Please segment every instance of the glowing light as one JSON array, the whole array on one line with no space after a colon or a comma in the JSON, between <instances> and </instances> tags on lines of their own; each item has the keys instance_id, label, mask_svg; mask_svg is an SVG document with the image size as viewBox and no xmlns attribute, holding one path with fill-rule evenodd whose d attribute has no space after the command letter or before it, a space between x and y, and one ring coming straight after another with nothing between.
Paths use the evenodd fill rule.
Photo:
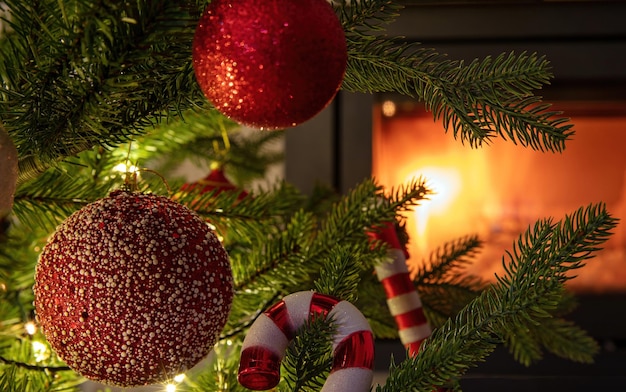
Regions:
<instances>
[{"instance_id":1,"label":"glowing light","mask_svg":"<svg viewBox=\"0 0 626 392\"><path fill-rule=\"evenodd\" d=\"M49 358L50 354L50 353L47 346L43 343L38 341L33 341L32 344L33 355L35 359L36 362L40 362L45 360Z\"/></svg>"},{"instance_id":2,"label":"glowing light","mask_svg":"<svg viewBox=\"0 0 626 392\"><path fill-rule=\"evenodd\" d=\"M180 383L186 378L185 374L177 374L173 379L175 382Z\"/></svg>"},{"instance_id":3,"label":"glowing light","mask_svg":"<svg viewBox=\"0 0 626 392\"><path fill-rule=\"evenodd\" d=\"M417 245L424 250L428 248L426 237L429 219L434 216L440 216L448 212L449 207L458 195L461 187L461 177L458 170L452 168L434 167L426 167L411 174L411 178L416 178L420 175L426 178L428 187L433 191L432 196L421 205L415 208L415 214L417 238Z\"/></svg>"},{"instance_id":4,"label":"glowing light","mask_svg":"<svg viewBox=\"0 0 626 392\"><path fill-rule=\"evenodd\" d=\"M133 165L128 165L125 163L121 163L117 165L112 169L115 171L123 173L137 173L139 170L139 168Z\"/></svg>"},{"instance_id":5,"label":"glowing light","mask_svg":"<svg viewBox=\"0 0 626 392\"><path fill-rule=\"evenodd\" d=\"M176 392L176 388L177 389L175 384L169 384L165 385L165 391L168 392Z\"/></svg>"},{"instance_id":6,"label":"glowing light","mask_svg":"<svg viewBox=\"0 0 626 392\"><path fill-rule=\"evenodd\" d=\"M381 108L383 115L387 117L391 117L395 115L397 109L396 104L392 101L384 101Z\"/></svg>"},{"instance_id":7,"label":"glowing light","mask_svg":"<svg viewBox=\"0 0 626 392\"><path fill-rule=\"evenodd\" d=\"M23 326L25 327L26 333L32 336L33 335L37 332L37 328L34 322L30 321Z\"/></svg>"},{"instance_id":8,"label":"glowing light","mask_svg":"<svg viewBox=\"0 0 626 392\"><path fill-rule=\"evenodd\" d=\"M427 184L434 192L434 193L429 202L425 204L435 213L440 213L445 212L451 203L458 194L461 187L461 177L457 169L453 168L435 167L426 167L418 171L425 179L426 177Z\"/></svg>"}]
</instances>

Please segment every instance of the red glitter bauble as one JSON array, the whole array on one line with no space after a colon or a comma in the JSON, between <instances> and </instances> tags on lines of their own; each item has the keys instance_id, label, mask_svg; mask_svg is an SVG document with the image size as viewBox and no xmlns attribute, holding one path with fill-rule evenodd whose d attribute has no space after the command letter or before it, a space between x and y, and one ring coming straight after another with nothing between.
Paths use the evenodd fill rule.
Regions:
<instances>
[{"instance_id":1,"label":"red glitter bauble","mask_svg":"<svg viewBox=\"0 0 626 392\"><path fill-rule=\"evenodd\" d=\"M108 197L88 205L72 215L58 227L42 251L36 270L34 288L36 317L45 336L58 355L74 370L92 380L124 387L143 385L165 381L195 365L210 352L227 320L233 298L232 275L228 255L216 237L201 218L189 209L164 197L116 191Z\"/></svg>"},{"instance_id":2,"label":"red glitter bauble","mask_svg":"<svg viewBox=\"0 0 626 392\"><path fill-rule=\"evenodd\" d=\"M219 111L238 122L258 128L271 129L291 127L310 119L329 104L341 85L347 64L347 50L344 32L332 6L325 0L214 0L208 6L198 24L193 44L193 62L197 80L204 93Z\"/></svg>"}]
</instances>

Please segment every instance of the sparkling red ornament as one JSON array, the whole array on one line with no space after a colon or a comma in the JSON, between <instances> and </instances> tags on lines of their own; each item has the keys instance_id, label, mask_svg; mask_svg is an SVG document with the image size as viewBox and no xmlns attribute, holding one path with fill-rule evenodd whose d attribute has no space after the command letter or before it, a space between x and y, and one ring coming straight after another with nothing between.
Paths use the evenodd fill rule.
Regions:
<instances>
[{"instance_id":1,"label":"sparkling red ornament","mask_svg":"<svg viewBox=\"0 0 626 392\"><path fill-rule=\"evenodd\" d=\"M219 111L240 123L263 129L275 129L295 126L310 119L329 104L341 85L347 64L347 48L343 29L331 5L325 0L214 0L208 6L198 24L193 43L193 64L197 80L203 92Z\"/></svg>"},{"instance_id":2,"label":"sparkling red ornament","mask_svg":"<svg viewBox=\"0 0 626 392\"><path fill-rule=\"evenodd\" d=\"M162 382L192 367L210 352L227 320L233 296L232 275L228 255L216 237L200 217L189 209L162 196L116 191L109 196L86 206L72 215L58 227L42 251L36 270L34 288L36 317L46 338L58 355L73 369L87 378L104 383L126 387Z\"/></svg>"}]
</instances>

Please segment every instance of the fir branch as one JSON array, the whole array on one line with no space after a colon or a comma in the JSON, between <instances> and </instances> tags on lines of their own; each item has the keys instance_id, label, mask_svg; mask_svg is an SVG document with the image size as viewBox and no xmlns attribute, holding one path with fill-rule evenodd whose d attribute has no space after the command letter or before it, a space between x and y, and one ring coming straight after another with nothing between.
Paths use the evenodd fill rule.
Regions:
<instances>
[{"instance_id":1,"label":"fir branch","mask_svg":"<svg viewBox=\"0 0 626 392\"><path fill-rule=\"evenodd\" d=\"M133 3L108 3L77 0L60 9L57 1L44 1L28 4L18 1L6 1L11 11L11 25L14 31L5 37L1 47L0 75L2 79L0 118L15 141L22 161L21 182L34 177L45 168L65 157L73 155L97 145L113 145L126 141L133 135L142 133L145 128L159 122L162 117L203 102L195 81L189 58L198 9L184 1L141 1Z\"/></svg>"},{"instance_id":2,"label":"fir branch","mask_svg":"<svg viewBox=\"0 0 626 392\"><path fill-rule=\"evenodd\" d=\"M48 232L37 227L26 225L14 220L8 230L6 238L0 240L0 283L4 283L4 293L0 288L0 304L18 306L19 310L32 308L32 286L34 282L33 273L38 257L38 252L45 242ZM7 296L12 293L16 294L17 301L8 300ZM0 310L0 327L5 321Z\"/></svg>"},{"instance_id":3,"label":"fir branch","mask_svg":"<svg viewBox=\"0 0 626 392\"><path fill-rule=\"evenodd\" d=\"M482 241L476 235L469 235L446 243L434 250L427 259L416 265L411 265L411 271L416 289L420 294L425 312L432 326L437 327L455 314L478 295L487 286L486 282L477 277L466 275L465 267L470 264L482 245Z\"/></svg>"},{"instance_id":4,"label":"fir branch","mask_svg":"<svg viewBox=\"0 0 626 392\"><path fill-rule=\"evenodd\" d=\"M529 366L530 364L539 360L543 357L543 354L541 345L533 335L536 328L531 328L526 324L518 324L510 326L510 332L502 338L504 338L503 344L507 347L514 359L525 366Z\"/></svg>"},{"instance_id":5,"label":"fir branch","mask_svg":"<svg viewBox=\"0 0 626 392\"><path fill-rule=\"evenodd\" d=\"M340 10L339 15L342 26L348 38L351 34L362 35L364 31L370 32L383 30L382 25L392 23L399 14L399 12L404 6L392 0L367 0L355 1L342 0L332 2Z\"/></svg>"},{"instance_id":6,"label":"fir branch","mask_svg":"<svg viewBox=\"0 0 626 392\"><path fill-rule=\"evenodd\" d=\"M107 195L111 188L112 182L95 183L91 181L95 177L87 177L86 181L77 181L77 177L82 179L80 171L88 169L86 167L69 164L58 170L52 169L39 176L36 180L30 182L18 189L15 195L14 212L21 222L28 225L40 226L49 230L53 229L68 216L85 205Z\"/></svg>"},{"instance_id":7,"label":"fir branch","mask_svg":"<svg viewBox=\"0 0 626 392\"><path fill-rule=\"evenodd\" d=\"M386 385L377 389L381 391L430 391L434 385L444 385L448 380L458 378L470 367L483 360L507 337L513 337L512 332L527 325L539 324L544 320L551 320L550 312L554 310L562 293L567 271L581 266L582 262L590 257L608 237L617 222L606 211L604 205L599 204L580 209L556 225L549 220L540 221L519 240L517 250L511 253L505 276L498 279L498 284L483 293L460 312L433 333L425 343L420 355L406 360L392 369ZM574 346L562 347L572 358L588 358L585 353L589 347L587 343L583 349ZM562 338L580 335L580 329L571 330L567 324L560 323L562 328L558 332ZM541 327L534 332L546 330ZM576 341L585 341L584 336Z\"/></svg>"},{"instance_id":8,"label":"fir branch","mask_svg":"<svg viewBox=\"0 0 626 392\"><path fill-rule=\"evenodd\" d=\"M389 199L382 198L382 189L371 180L366 180L334 204L330 211L318 219L312 213L301 210L290 216L278 231L271 230L251 243L248 248L256 251L242 249L242 253L231 254L231 258L235 277L235 288L238 293L232 306L229 329L239 329L243 323L250 320L250 316L271 297L279 294L284 295L294 291L312 288L321 271L331 267L328 263L337 262L336 257L344 254L344 261L359 255L364 255L360 260L362 267L357 264L348 267L364 271L373 268L374 264L382 258L382 248L372 252L366 233L366 228L374 226L385 220L393 220L397 211L423 197L424 190L423 183L417 182L392 192L393 196ZM339 295L349 295L357 278L353 275L354 281L346 286L339 283L326 270L325 275L319 283L324 290L338 290ZM350 251L355 256L348 256L343 252ZM373 203L377 199L382 202Z\"/></svg>"},{"instance_id":9,"label":"fir branch","mask_svg":"<svg viewBox=\"0 0 626 392\"><path fill-rule=\"evenodd\" d=\"M39 226L52 228L61 223L67 216L89 203L89 201L79 199L72 197L58 196L42 194L38 195L32 194L21 194L17 200L14 207L14 211L19 218L26 224L34 224Z\"/></svg>"},{"instance_id":10,"label":"fir branch","mask_svg":"<svg viewBox=\"0 0 626 392\"><path fill-rule=\"evenodd\" d=\"M327 294L354 303L358 298L358 286L361 280L361 275L366 271L371 271L375 260L380 260L382 255L383 249L378 253L370 250L362 247L351 245L341 245L332 249L321 269L320 274L314 283L314 288L316 292ZM364 262L367 258L373 261L370 263Z\"/></svg>"},{"instance_id":11,"label":"fir branch","mask_svg":"<svg viewBox=\"0 0 626 392\"><path fill-rule=\"evenodd\" d=\"M285 135L285 131L273 131L271 132L257 132L250 135L242 136L235 134L231 141L231 147L223 158L221 162L226 165L228 173L232 174L233 178L242 183L248 183L253 179L265 177L269 166L282 162L285 157L284 153L279 150L270 148L274 144L283 142Z\"/></svg>"},{"instance_id":12,"label":"fir branch","mask_svg":"<svg viewBox=\"0 0 626 392\"><path fill-rule=\"evenodd\" d=\"M397 211L423 197L424 188L422 183L414 183L407 186L402 195L399 190L392 200L374 205L374 201L381 195L382 189L371 180L365 180L335 204L322 221L318 222L312 214L300 211L293 216L287 226L272 240L263 239L265 245L263 253L264 261L260 263L249 263L254 272L237 285L238 289L243 289L246 285L267 273L276 274L276 269L286 260L290 258L295 262L300 263L300 268L304 268L303 276L307 276L307 271L316 271L332 249L340 244L344 245L355 244L368 244L365 229L380 224L380 222L393 220Z\"/></svg>"},{"instance_id":13,"label":"fir branch","mask_svg":"<svg viewBox=\"0 0 626 392\"><path fill-rule=\"evenodd\" d=\"M24 338L13 338L13 342L9 345L1 348L0 357L0 391L75 391L83 379L69 368L52 352L50 347L46 345L46 351L50 358L41 358L36 363L35 350L33 339L45 345L42 340L43 336L38 334L32 337Z\"/></svg>"},{"instance_id":14,"label":"fir branch","mask_svg":"<svg viewBox=\"0 0 626 392\"><path fill-rule=\"evenodd\" d=\"M204 367L202 373L198 374L195 380L179 385L181 391L214 392L221 392L230 391L234 392L241 391L250 391L238 383L237 379L240 355L238 355L241 349L241 341L234 341L230 340L223 340L216 345L213 350L214 356L208 365Z\"/></svg>"},{"instance_id":15,"label":"fir branch","mask_svg":"<svg viewBox=\"0 0 626 392\"><path fill-rule=\"evenodd\" d=\"M583 330L572 322L561 318L551 318L543 320L541 324L533 328L534 335L538 337L539 343L549 351L558 356L572 361L584 363L592 363L594 356L598 353L599 349L598 343Z\"/></svg>"},{"instance_id":16,"label":"fir branch","mask_svg":"<svg viewBox=\"0 0 626 392\"><path fill-rule=\"evenodd\" d=\"M431 252L429 259L412 266L411 273L415 282L419 285L425 283L437 284L443 282L448 276L457 276L462 274L462 269L471 262L484 243L475 235L469 235L452 241L448 241Z\"/></svg>"},{"instance_id":17,"label":"fir branch","mask_svg":"<svg viewBox=\"0 0 626 392\"><path fill-rule=\"evenodd\" d=\"M272 235L259 236L247 247L242 248L242 253L231 254L231 263L233 268L234 288L237 294L234 298L228 323L225 331L242 330L248 322L257 316L259 308L264 310L270 303L270 301L295 291L311 288L314 274L319 268L318 264L306 259L303 249L307 248L316 222L309 213L298 211L279 232Z\"/></svg>"},{"instance_id":18,"label":"fir branch","mask_svg":"<svg viewBox=\"0 0 626 392\"><path fill-rule=\"evenodd\" d=\"M569 279L566 275L568 271L582 267L584 261L592 257L593 252L599 250L601 244L611 236L611 230L617 225L617 220L609 215L604 204L592 204L585 208L581 208L558 223L552 223L552 218L537 222L532 230L528 230L514 245L512 253L507 252L509 263L505 264L505 276L496 278L503 285L515 288L531 288L545 277L554 279L561 284ZM527 278L535 276L537 280Z\"/></svg>"},{"instance_id":19,"label":"fir branch","mask_svg":"<svg viewBox=\"0 0 626 392\"><path fill-rule=\"evenodd\" d=\"M242 269L242 274L235 281L235 290L241 290L268 283L272 276L280 276L287 284L296 286L303 281L310 281L312 273L317 270L316 265L312 260L306 258L306 250L310 247L311 237L317 223L312 215L303 211L298 211L279 234L269 239L264 238L260 239L267 246L261 246L264 250L257 261L247 263L247 271ZM294 264L299 266L297 276L288 272Z\"/></svg>"},{"instance_id":20,"label":"fir branch","mask_svg":"<svg viewBox=\"0 0 626 392\"><path fill-rule=\"evenodd\" d=\"M365 180L352 190L332 207L323 221L316 242L318 246L326 248L350 238L354 241L366 239L366 229L375 227L384 222L394 221L398 213L408 210L422 200L428 192L423 181L418 179L408 184L390 190L387 196L383 196L383 189L372 180Z\"/></svg>"},{"instance_id":21,"label":"fir branch","mask_svg":"<svg viewBox=\"0 0 626 392\"><path fill-rule=\"evenodd\" d=\"M304 324L297 332L293 343L288 348L282 366L285 382L278 390L288 392L320 390L325 381L332 364L332 337L336 330L335 324L329 319L322 317L313 317Z\"/></svg>"},{"instance_id":22,"label":"fir branch","mask_svg":"<svg viewBox=\"0 0 626 392\"><path fill-rule=\"evenodd\" d=\"M199 108L194 108L180 113L179 117L170 119L166 122L160 122L144 134L133 139L130 151L129 160L134 161L147 162L152 160L156 157L171 160L176 160L178 164L187 157L179 151L185 147L192 147L198 138L214 138L221 137L222 132L232 132L236 130L236 124L226 118L214 109L210 108L203 110ZM126 152L128 148L122 147L119 151ZM193 149L190 154L193 155Z\"/></svg>"},{"instance_id":23,"label":"fir branch","mask_svg":"<svg viewBox=\"0 0 626 392\"><path fill-rule=\"evenodd\" d=\"M22 392L26 391L49 392L70 392L78 390L83 380L74 376L72 376L73 372L57 372L35 371L27 369L14 365L2 366L2 371L0 371L0 389L4 392Z\"/></svg>"},{"instance_id":24,"label":"fir branch","mask_svg":"<svg viewBox=\"0 0 626 392\"><path fill-rule=\"evenodd\" d=\"M53 373L63 371L70 371L71 368L64 366L48 366L34 365L17 361L11 360L0 356L0 362L1 362L7 365L12 365L24 369L34 371L49 372Z\"/></svg>"},{"instance_id":25,"label":"fir branch","mask_svg":"<svg viewBox=\"0 0 626 392\"><path fill-rule=\"evenodd\" d=\"M411 211L413 207L417 206L422 201L428 198L433 192L426 184L426 178L418 177L405 184L401 184L391 188L387 191L385 196L389 204L388 208L394 209L396 215L400 215L405 212Z\"/></svg>"},{"instance_id":26,"label":"fir branch","mask_svg":"<svg viewBox=\"0 0 626 392\"><path fill-rule=\"evenodd\" d=\"M432 111L435 119L443 119L445 130L451 130L454 136L474 147L487 143L495 136L499 135L537 150L562 151L564 143L572 134L570 124L556 112L549 110L549 105L540 103L540 98L533 95L535 90L548 83L552 76L548 60L535 54L522 53L518 55L511 53L474 61L467 65L463 62L450 60L431 49L425 49L413 44L398 43L384 37L366 39L357 37L349 41L349 58L346 76L342 88L350 91L371 92L396 92L416 98L424 102L427 109Z\"/></svg>"}]
</instances>

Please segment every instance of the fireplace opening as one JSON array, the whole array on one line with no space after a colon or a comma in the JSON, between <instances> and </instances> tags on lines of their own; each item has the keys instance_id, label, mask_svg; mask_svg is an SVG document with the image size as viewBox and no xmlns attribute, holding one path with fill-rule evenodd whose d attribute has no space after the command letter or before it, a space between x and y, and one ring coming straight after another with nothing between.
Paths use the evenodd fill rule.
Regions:
<instances>
[{"instance_id":1,"label":"fireplace opening","mask_svg":"<svg viewBox=\"0 0 626 392\"><path fill-rule=\"evenodd\" d=\"M553 107L566 113L574 125L575 135L566 144L565 150L559 153L535 151L496 137L490 144L475 148L463 144L450 133L446 134L441 121L433 121L433 117L420 103L384 98L373 107L372 175L385 187L394 187L422 176L435 193L407 215L406 226L410 240L408 247L412 263L418 263L444 243L469 234L477 234L485 244L467 272L493 282L496 274L503 274L503 257L520 235L539 219L553 218L556 222L580 207L603 201L611 213L624 221L626 217L626 104L622 101L556 101ZM626 292L626 230L619 224L613 236L601 251L580 270L575 271L577 278L569 281L568 286L575 292L591 294Z\"/></svg>"}]
</instances>

